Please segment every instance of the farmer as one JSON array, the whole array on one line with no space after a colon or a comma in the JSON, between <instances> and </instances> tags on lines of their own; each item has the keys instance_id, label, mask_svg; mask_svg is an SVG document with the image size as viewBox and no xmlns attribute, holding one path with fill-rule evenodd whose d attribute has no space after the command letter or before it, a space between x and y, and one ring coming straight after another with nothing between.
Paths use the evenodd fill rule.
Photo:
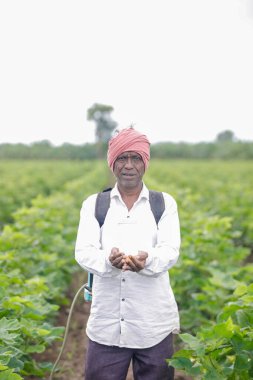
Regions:
<instances>
[{"instance_id":1,"label":"farmer","mask_svg":"<svg viewBox=\"0 0 253 380\"><path fill-rule=\"evenodd\" d=\"M150 143L146 136L131 127L124 129L109 141L108 154L108 163L116 178L116 184L110 193L110 206L101 230L95 215L96 194L90 196L83 202L76 244L75 257L81 267L94 274L91 311L87 325L88 347L85 366L85 380L125 380L131 360L135 380L168 380L174 378L173 368L168 366L166 359L173 355L173 334L179 333L179 318L177 306L170 284L168 271L176 262L179 256L180 236L179 222L176 202L169 194L163 193L165 208L157 227L149 202L149 191L143 182L143 176L148 166L150 157Z\"/></svg>"}]
</instances>

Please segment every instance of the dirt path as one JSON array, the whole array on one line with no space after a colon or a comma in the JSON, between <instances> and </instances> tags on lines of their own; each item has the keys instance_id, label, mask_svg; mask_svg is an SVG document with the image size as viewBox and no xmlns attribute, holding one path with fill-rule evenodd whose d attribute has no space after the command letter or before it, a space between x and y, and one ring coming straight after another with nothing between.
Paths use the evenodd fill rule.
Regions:
<instances>
[{"instance_id":1,"label":"dirt path","mask_svg":"<svg viewBox=\"0 0 253 380\"><path fill-rule=\"evenodd\" d=\"M84 380L84 360L86 352L87 337L85 333L86 325L89 316L90 308L90 304L83 301L83 294L80 294L73 311L69 332L64 351L60 361L58 365L59 371L55 372L53 380ZM39 357L41 361L49 361L54 363L61 347L61 343L54 344L54 345ZM67 297L72 300L78 290L84 282L83 275L77 274L74 278ZM57 323L58 326L66 326L70 306L61 308L61 309ZM176 373L175 380L189 380L189 378L185 377L179 373ZM126 380L133 380L132 371L130 367ZM38 380L34 377L30 377L25 380ZM45 380L49 380L49 375L45 379Z\"/></svg>"}]
</instances>

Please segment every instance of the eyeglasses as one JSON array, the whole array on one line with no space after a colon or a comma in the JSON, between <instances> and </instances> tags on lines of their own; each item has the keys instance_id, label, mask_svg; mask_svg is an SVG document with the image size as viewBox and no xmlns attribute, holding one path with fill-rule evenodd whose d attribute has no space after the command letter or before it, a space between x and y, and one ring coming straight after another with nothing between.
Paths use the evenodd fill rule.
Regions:
<instances>
[{"instance_id":1,"label":"eyeglasses","mask_svg":"<svg viewBox=\"0 0 253 380\"><path fill-rule=\"evenodd\" d=\"M141 156L137 155L133 155L127 154L129 155L124 154L117 157L116 162L122 165L125 165L128 161L129 158L131 160L132 164L137 165L143 162Z\"/></svg>"}]
</instances>

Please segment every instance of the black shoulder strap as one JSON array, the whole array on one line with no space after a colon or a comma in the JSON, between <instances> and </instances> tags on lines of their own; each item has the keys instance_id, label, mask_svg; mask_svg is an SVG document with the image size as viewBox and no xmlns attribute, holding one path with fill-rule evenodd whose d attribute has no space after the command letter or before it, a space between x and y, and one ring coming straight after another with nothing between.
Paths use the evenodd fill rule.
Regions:
<instances>
[{"instance_id":1,"label":"black shoulder strap","mask_svg":"<svg viewBox=\"0 0 253 380\"><path fill-rule=\"evenodd\" d=\"M101 228L104 223L104 221L110 205L110 196L111 188L107 188L109 189L106 189L102 192L98 193L96 201L95 210L95 216L98 221L100 228ZM165 209L165 204L163 194L160 192L149 190L149 198L151 209L153 213L157 226L163 213Z\"/></svg>"},{"instance_id":2,"label":"black shoulder strap","mask_svg":"<svg viewBox=\"0 0 253 380\"><path fill-rule=\"evenodd\" d=\"M96 201L95 210L95 216L98 221L100 228L101 228L104 223L105 218L110 205L110 196L111 188L108 188L103 191L99 193L98 193Z\"/></svg>"},{"instance_id":3,"label":"black shoulder strap","mask_svg":"<svg viewBox=\"0 0 253 380\"><path fill-rule=\"evenodd\" d=\"M157 226L163 213L165 209L165 203L163 195L161 192L153 191L154 190L149 190L149 198L151 209L153 213Z\"/></svg>"}]
</instances>

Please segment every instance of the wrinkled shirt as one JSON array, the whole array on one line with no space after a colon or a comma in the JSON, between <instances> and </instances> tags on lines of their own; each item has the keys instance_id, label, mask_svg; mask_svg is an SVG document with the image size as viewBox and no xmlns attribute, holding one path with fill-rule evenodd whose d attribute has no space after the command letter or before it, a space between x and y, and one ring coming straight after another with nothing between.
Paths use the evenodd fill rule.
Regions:
<instances>
[{"instance_id":1,"label":"wrinkled shirt","mask_svg":"<svg viewBox=\"0 0 253 380\"><path fill-rule=\"evenodd\" d=\"M172 332L177 334L179 330L179 317L177 305L170 284L168 271L176 262L179 256L180 238L179 221L176 202L169 194L163 193L165 204L165 210L157 226L150 206L148 188L144 184L138 199L130 210L126 207L116 186L112 189L110 206L101 230L95 216L96 193L90 196L83 202L80 215L80 220L76 242L75 257L81 267L94 274L91 310L87 325L86 332L89 338L98 343L113 346L136 348L146 348L156 345ZM117 247L122 253L136 255L140 251L146 251L148 255L144 269L138 272L123 271L112 266L109 260L109 256L113 247Z\"/></svg>"}]
</instances>

